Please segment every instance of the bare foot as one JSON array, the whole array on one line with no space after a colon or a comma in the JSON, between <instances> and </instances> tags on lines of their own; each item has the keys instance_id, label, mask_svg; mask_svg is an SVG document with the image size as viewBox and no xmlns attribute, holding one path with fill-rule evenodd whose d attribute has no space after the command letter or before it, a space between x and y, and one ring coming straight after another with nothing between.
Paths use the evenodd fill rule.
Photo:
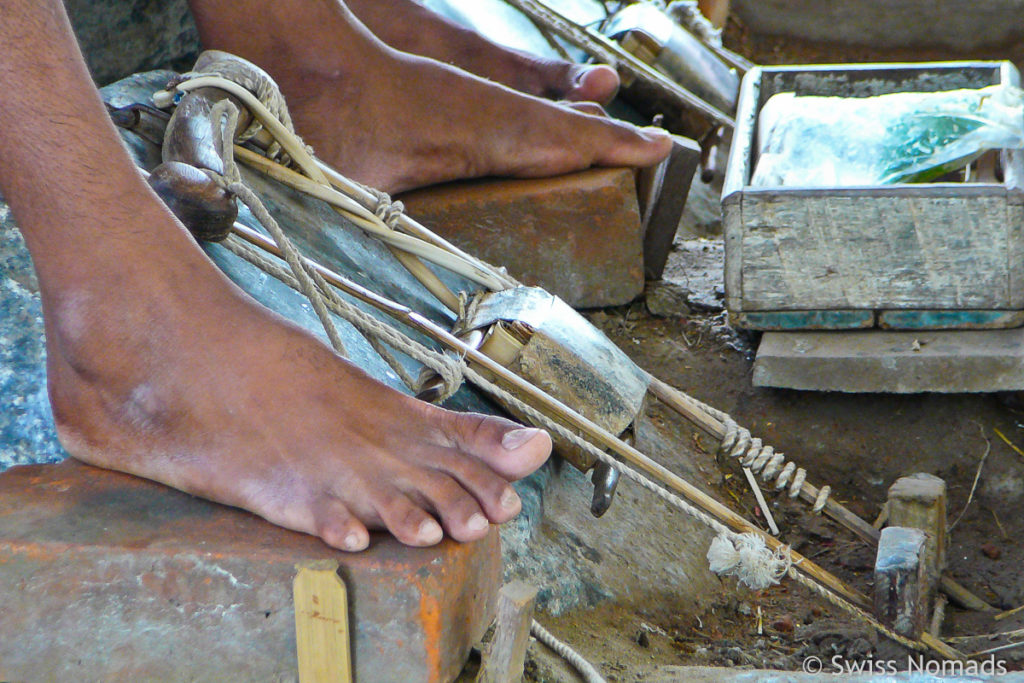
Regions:
<instances>
[{"instance_id":1,"label":"bare foot","mask_svg":"<svg viewBox=\"0 0 1024 683\"><path fill-rule=\"evenodd\" d=\"M49 391L59 434L69 453L90 463L140 475L219 502L244 508L284 527L315 534L340 549L359 550L368 544L367 527L385 528L409 545L438 543L444 531L459 541L483 537L489 522L505 522L519 512L520 502L508 483L535 470L551 452L547 434L499 418L449 412L406 397L373 380L312 337L255 303L221 274L140 177L110 121L88 74L60 0L16 0L0 25L0 45L7 46L0 69L0 167L0 187L25 238L38 275L46 327ZM63 135L53 136L43 121L59 126Z\"/></svg>"},{"instance_id":2,"label":"bare foot","mask_svg":"<svg viewBox=\"0 0 1024 683\"><path fill-rule=\"evenodd\" d=\"M475 31L463 27L428 9L414 0L347 0L346 4L375 35L395 49L454 65L469 72L525 93L554 100L587 101L608 104L618 92L620 81L615 69L605 65L583 65L561 60L547 59L496 44Z\"/></svg>"},{"instance_id":3,"label":"bare foot","mask_svg":"<svg viewBox=\"0 0 1024 683\"><path fill-rule=\"evenodd\" d=\"M199 496L249 510L280 526L317 535L336 548L359 551L368 544L367 528L386 528L403 543L419 546L437 543L444 532L462 542L483 537L490 523L507 522L519 512L520 502L509 483L533 471L546 459L551 445L546 433L494 417L453 413L409 398L379 384L313 338L255 304L225 280L192 245L180 250L170 239L171 258L148 259L145 281L131 274L97 275L50 310L48 370L51 398L61 440L72 455L90 463L147 477ZM136 213L123 220L158 226L165 232L182 230L148 196L135 203Z\"/></svg>"},{"instance_id":4,"label":"bare foot","mask_svg":"<svg viewBox=\"0 0 1024 683\"><path fill-rule=\"evenodd\" d=\"M544 177L594 166L649 166L663 159L672 147L669 135L658 129L637 129L631 125L510 90L434 60L417 57L391 49L372 36L341 3L328 2L292 4L292 0L282 0L265 8L261 30L247 29L246 16L235 16L240 4L221 0L192 0L205 45L244 56L267 70L278 82L288 100L297 129L323 159L351 177L392 193L445 181L485 176ZM268 34L264 26L280 27Z\"/></svg>"}]
</instances>

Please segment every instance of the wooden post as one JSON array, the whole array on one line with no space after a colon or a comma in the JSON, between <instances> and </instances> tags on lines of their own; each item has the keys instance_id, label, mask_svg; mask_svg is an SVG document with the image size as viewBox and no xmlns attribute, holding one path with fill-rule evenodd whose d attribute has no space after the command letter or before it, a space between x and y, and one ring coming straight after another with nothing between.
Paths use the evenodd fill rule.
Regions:
<instances>
[{"instance_id":1,"label":"wooden post","mask_svg":"<svg viewBox=\"0 0 1024 683\"><path fill-rule=\"evenodd\" d=\"M903 636L914 639L920 638L927 621L927 604L924 600L925 569L922 562L922 556L925 551L926 536L921 530L899 527L888 527L881 532L874 574L874 608L876 617L884 624Z\"/></svg>"},{"instance_id":2,"label":"wooden post","mask_svg":"<svg viewBox=\"0 0 1024 683\"><path fill-rule=\"evenodd\" d=\"M917 473L897 480L890 488L888 494L889 526L920 529L927 537L923 560L926 581L923 596L930 604L945 564L946 542L946 484L941 478L925 473Z\"/></svg>"},{"instance_id":3,"label":"wooden post","mask_svg":"<svg viewBox=\"0 0 1024 683\"><path fill-rule=\"evenodd\" d=\"M299 564L293 586L296 627L296 641L300 683L351 683L352 677L346 588L338 573L339 563L330 559Z\"/></svg>"},{"instance_id":4,"label":"wooden post","mask_svg":"<svg viewBox=\"0 0 1024 683\"><path fill-rule=\"evenodd\" d=\"M535 587L519 581L515 581L506 585L500 590L494 634L490 643L484 648L480 671L476 679L477 683L519 683L523 678L526 650L528 645L537 591Z\"/></svg>"}]
</instances>

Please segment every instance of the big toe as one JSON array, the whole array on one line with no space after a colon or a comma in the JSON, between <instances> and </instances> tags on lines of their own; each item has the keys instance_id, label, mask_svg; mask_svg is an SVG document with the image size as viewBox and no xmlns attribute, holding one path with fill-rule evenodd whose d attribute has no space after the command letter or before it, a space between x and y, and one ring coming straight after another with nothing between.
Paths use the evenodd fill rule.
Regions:
<instances>
[{"instance_id":1,"label":"big toe","mask_svg":"<svg viewBox=\"0 0 1024 683\"><path fill-rule=\"evenodd\" d=\"M620 78L614 68L606 65L579 65L571 74L572 82L566 93L565 98L571 101L586 102L593 102L603 105L608 104L617 94L620 84Z\"/></svg>"},{"instance_id":2,"label":"big toe","mask_svg":"<svg viewBox=\"0 0 1024 683\"><path fill-rule=\"evenodd\" d=\"M598 147L595 163L604 166L626 166L643 168L659 163L669 155L673 144L671 135L663 129L655 127L638 128L623 122L607 118L589 117L594 120L595 127L603 128L603 144ZM596 136L591 138L592 142L602 139Z\"/></svg>"},{"instance_id":3,"label":"big toe","mask_svg":"<svg viewBox=\"0 0 1024 683\"><path fill-rule=\"evenodd\" d=\"M521 479L539 468L550 456L552 445L550 437L544 430L524 427L508 420L491 416L452 413L447 432L450 445L465 454L475 457L487 465L496 473L510 481Z\"/></svg>"}]
</instances>

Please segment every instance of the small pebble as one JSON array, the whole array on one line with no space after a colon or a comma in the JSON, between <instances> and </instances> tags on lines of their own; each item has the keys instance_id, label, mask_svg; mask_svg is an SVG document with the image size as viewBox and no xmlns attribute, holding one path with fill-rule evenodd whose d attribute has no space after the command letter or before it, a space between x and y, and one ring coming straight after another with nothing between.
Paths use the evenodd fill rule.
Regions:
<instances>
[{"instance_id":1,"label":"small pebble","mask_svg":"<svg viewBox=\"0 0 1024 683\"><path fill-rule=\"evenodd\" d=\"M792 633L795 629L795 621L791 615L785 615L771 622L771 628L784 633Z\"/></svg>"},{"instance_id":2,"label":"small pebble","mask_svg":"<svg viewBox=\"0 0 1024 683\"><path fill-rule=\"evenodd\" d=\"M1002 551L1000 547L993 543L988 543L981 546L981 550L984 555L990 559L997 560L1001 557Z\"/></svg>"}]
</instances>

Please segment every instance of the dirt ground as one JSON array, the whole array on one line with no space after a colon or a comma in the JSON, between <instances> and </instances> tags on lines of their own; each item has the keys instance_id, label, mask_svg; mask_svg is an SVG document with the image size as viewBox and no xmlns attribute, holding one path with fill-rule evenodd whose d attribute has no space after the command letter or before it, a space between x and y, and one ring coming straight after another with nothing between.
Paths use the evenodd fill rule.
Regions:
<instances>
[{"instance_id":1,"label":"dirt ground","mask_svg":"<svg viewBox=\"0 0 1024 683\"><path fill-rule=\"evenodd\" d=\"M832 485L835 497L868 522L876 519L892 482L915 471L933 473L948 482L949 570L956 579L1001 611L1024 605L1024 546L1017 541L1024 532L1024 409L1024 403L1009 395L852 395L753 388L750 380L756 337L738 334L727 326L721 307L721 240L678 239L666 276L677 290L675 312L658 305L661 316L652 315L644 303L593 313L588 316L641 365L658 377L723 410L808 470L808 482ZM798 670L805 656L902 659L904 652L791 581L759 593L735 588L735 580L726 580L702 609L646 586L592 608L539 617L551 631L579 649L611 681L655 680L666 666L711 665ZM809 514L807 506L770 495L769 503L791 547L870 595L875 551L829 520ZM758 63L790 63L1007 58L1024 61L1024 46L1010 46L983 54L957 55L919 50L881 53L864 48L846 48L753 36L731 20L726 33L727 45ZM1014 641L1020 635L996 638L971 636L1024 629L1024 612L1000 621L950 605L940 634L964 653L975 653ZM682 421L655 406L650 420L688 443L668 466L714 466L714 443ZM722 462L720 483L705 481L720 499L763 526L763 518L736 465ZM531 647L527 679L533 681L579 680L536 642ZM998 652L1010 670L1024 670L1024 646ZM653 498L645 504L655 507L662 504Z\"/></svg>"}]
</instances>

